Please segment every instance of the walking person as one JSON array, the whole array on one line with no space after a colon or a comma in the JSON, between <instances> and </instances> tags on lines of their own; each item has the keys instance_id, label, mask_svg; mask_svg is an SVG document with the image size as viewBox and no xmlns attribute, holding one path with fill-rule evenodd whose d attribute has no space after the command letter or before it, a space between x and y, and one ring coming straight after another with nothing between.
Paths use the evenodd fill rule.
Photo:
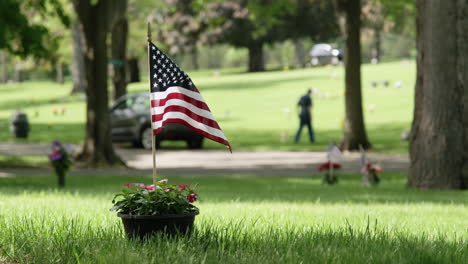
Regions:
<instances>
[{"instance_id":1,"label":"walking person","mask_svg":"<svg viewBox=\"0 0 468 264\"><path fill-rule=\"evenodd\" d=\"M312 105L311 93L311 89L309 89L305 95L301 97L298 103L299 113L300 125L295 137L295 143L299 142L300 137L303 126L307 126L309 134L309 138L311 143L315 142L315 135L312 127L311 120L311 110L313 103Z\"/></svg>"}]
</instances>

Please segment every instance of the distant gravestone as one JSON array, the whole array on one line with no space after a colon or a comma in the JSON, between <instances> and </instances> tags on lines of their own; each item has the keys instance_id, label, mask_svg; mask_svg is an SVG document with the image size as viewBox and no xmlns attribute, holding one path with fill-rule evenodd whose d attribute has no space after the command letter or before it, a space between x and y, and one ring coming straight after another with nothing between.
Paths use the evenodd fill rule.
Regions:
<instances>
[{"instance_id":1,"label":"distant gravestone","mask_svg":"<svg viewBox=\"0 0 468 264\"><path fill-rule=\"evenodd\" d=\"M11 118L10 125L10 132L12 133L14 137L19 138L26 138L28 137L29 129L30 129L29 122L27 116L24 112L20 111L15 111L12 116Z\"/></svg>"}]
</instances>

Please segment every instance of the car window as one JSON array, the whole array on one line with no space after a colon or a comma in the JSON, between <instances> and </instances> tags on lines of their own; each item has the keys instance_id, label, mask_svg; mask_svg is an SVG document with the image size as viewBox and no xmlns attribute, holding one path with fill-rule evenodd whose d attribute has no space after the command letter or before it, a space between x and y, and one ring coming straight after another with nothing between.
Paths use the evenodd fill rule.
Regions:
<instances>
[{"instance_id":1,"label":"car window","mask_svg":"<svg viewBox=\"0 0 468 264\"><path fill-rule=\"evenodd\" d=\"M124 110L128 108L127 103L128 99L126 100L125 100L121 102L113 108L115 109L113 110Z\"/></svg>"},{"instance_id":2,"label":"car window","mask_svg":"<svg viewBox=\"0 0 468 264\"><path fill-rule=\"evenodd\" d=\"M148 109L149 109L149 98L142 96L138 96L137 98L136 96L132 102L131 108L136 111L144 111Z\"/></svg>"}]
</instances>

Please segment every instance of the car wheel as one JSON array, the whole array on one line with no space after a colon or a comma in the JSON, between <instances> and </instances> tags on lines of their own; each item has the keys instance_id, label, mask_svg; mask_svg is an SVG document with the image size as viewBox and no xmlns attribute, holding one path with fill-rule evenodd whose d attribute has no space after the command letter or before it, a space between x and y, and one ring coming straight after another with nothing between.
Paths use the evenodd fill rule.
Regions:
<instances>
[{"instance_id":1,"label":"car wheel","mask_svg":"<svg viewBox=\"0 0 468 264\"><path fill-rule=\"evenodd\" d=\"M151 127L147 127L143 129L140 136L140 142L141 146L145 149L152 149L153 139L152 140L153 133Z\"/></svg>"},{"instance_id":2,"label":"car wheel","mask_svg":"<svg viewBox=\"0 0 468 264\"><path fill-rule=\"evenodd\" d=\"M189 140L187 143L189 148L192 149L201 149L203 144L203 138L196 138Z\"/></svg>"}]
</instances>

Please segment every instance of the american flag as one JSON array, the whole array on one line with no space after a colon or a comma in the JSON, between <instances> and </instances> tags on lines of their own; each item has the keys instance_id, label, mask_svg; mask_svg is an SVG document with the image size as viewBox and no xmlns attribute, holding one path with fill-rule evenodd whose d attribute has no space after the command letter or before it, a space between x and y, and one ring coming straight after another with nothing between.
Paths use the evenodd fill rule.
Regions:
<instances>
[{"instance_id":1,"label":"american flag","mask_svg":"<svg viewBox=\"0 0 468 264\"><path fill-rule=\"evenodd\" d=\"M179 123L184 125L193 131L216 142L226 145L232 153L231 146L212 114L208 106L188 75L181 69L166 55L151 42L149 44L149 53L151 104L152 126L154 135L159 133L164 125L168 123Z\"/></svg>"},{"instance_id":2,"label":"american flag","mask_svg":"<svg viewBox=\"0 0 468 264\"><path fill-rule=\"evenodd\" d=\"M332 142L331 142L326 152L327 154L327 159L332 162L334 161L338 161L341 158L342 154L338 147Z\"/></svg>"}]
</instances>

